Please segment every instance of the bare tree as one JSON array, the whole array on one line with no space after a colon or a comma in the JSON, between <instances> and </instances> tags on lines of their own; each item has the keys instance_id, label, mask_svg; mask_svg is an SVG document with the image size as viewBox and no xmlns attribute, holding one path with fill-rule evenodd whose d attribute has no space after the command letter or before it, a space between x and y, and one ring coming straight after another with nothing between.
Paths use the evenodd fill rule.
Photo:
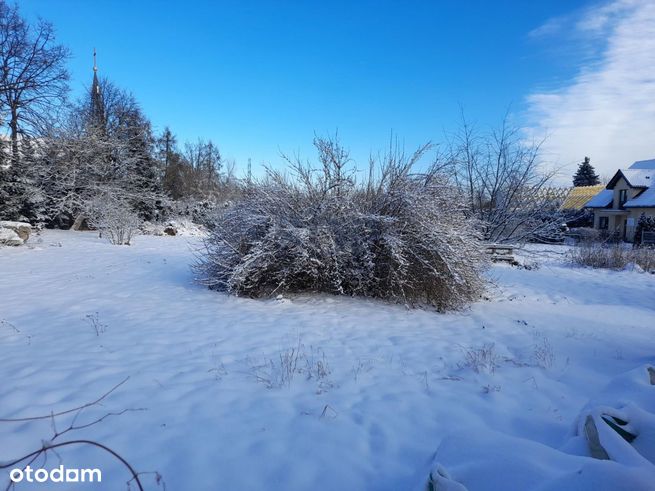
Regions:
<instances>
[{"instance_id":1,"label":"bare tree","mask_svg":"<svg viewBox=\"0 0 655 491\"><path fill-rule=\"evenodd\" d=\"M9 127L12 161L19 160L19 140L21 134L35 134L41 129L57 106L65 100L68 90L69 75L64 63L69 57L69 50L61 45L56 44L54 29L50 23L40 20L34 26L30 26L21 16L17 6L9 6L4 0L0 0L0 110L3 118L2 123Z\"/></svg>"},{"instance_id":2,"label":"bare tree","mask_svg":"<svg viewBox=\"0 0 655 491\"><path fill-rule=\"evenodd\" d=\"M107 134L103 131L91 127L84 130L76 123L76 116L72 115L72 122L57 128L41 140L40 160L41 172L41 188L46 197L50 219L60 221L65 218L65 222L58 225L78 228L84 225L86 219L93 218L97 213L92 209L100 198L109 196L123 203L128 203L132 209L142 213L144 203L148 209L153 209L162 195L149 187L148 178L141 174L139 170L144 158L139 152L135 152L130 141Z\"/></svg>"},{"instance_id":3,"label":"bare tree","mask_svg":"<svg viewBox=\"0 0 655 491\"><path fill-rule=\"evenodd\" d=\"M193 171L188 177L191 177L193 181L190 186L198 197L208 197L216 193L221 184L223 163L223 159L217 146L210 140L206 142L202 139L198 139L197 143L185 143L184 157Z\"/></svg>"},{"instance_id":4,"label":"bare tree","mask_svg":"<svg viewBox=\"0 0 655 491\"><path fill-rule=\"evenodd\" d=\"M482 227L485 239L496 242L529 240L537 238L545 239L556 233L561 221L556 212L557 206L550 191L550 184L556 172L544 169L540 157L541 142L525 142L519 129L510 127L506 117L499 127L485 135L467 121L463 115L459 130L451 138L448 163L459 187L465 195L468 208L467 214L478 220Z\"/></svg>"},{"instance_id":5,"label":"bare tree","mask_svg":"<svg viewBox=\"0 0 655 491\"><path fill-rule=\"evenodd\" d=\"M47 197L51 218L67 217L66 222L73 222L74 228L81 227L89 216L91 203L97 203L99 197L111 196L122 203L127 203L145 219L157 219L158 205L163 197L158 163L154 154L154 140L150 124L132 95L103 79L101 104L102 120L94 116L94 101L84 98L71 108L70 113L42 137L40 156L43 169L42 188Z\"/></svg>"}]
</instances>

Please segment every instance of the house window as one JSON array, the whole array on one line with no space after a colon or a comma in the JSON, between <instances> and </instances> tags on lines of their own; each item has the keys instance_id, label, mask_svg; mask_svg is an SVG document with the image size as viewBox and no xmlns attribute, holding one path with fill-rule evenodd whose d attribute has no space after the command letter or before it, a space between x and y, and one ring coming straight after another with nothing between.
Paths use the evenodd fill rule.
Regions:
<instances>
[{"instance_id":1,"label":"house window","mask_svg":"<svg viewBox=\"0 0 655 491\"><path fill-rule=\"evenodd\" d=\"M609 217L605 216L601 216L600 218L599 216L598 228L600 229L607 230L609 226Z\"/></svg>"},{"instance_id":2,"label":"house window","mask_svg":"<svg viewBox=\"0 0 655 491\"><path fill-rule=\"evenodd\" d=\"M627 200L627 190L625 189L623 189L619 191L619 207L623 207L623 206Z\"/></svg>"}]
</instances>

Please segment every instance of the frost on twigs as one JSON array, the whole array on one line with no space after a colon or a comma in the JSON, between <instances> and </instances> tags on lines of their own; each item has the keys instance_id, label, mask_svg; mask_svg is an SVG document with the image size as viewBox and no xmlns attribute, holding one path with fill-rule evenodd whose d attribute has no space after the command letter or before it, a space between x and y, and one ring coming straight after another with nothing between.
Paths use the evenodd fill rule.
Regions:
<instances>
[{"instance_id":1,"label":"frost on twigs","mask_svg":"<svg viewBox=\"0 0 655 491\"><path fill-rule=\"evenodd\" d=\"M138 234L142 222L136 213L129 204L127 200L117 195L110 192L104 192L94 199L89 207L90 220L91 225L99 230L102 236L107 238L112 245L129 245L134 235Z\"/></svg>"},{"instance_id":2,"label":"frost on twigs","mask_svg":"<svg viewBox=\"0 0 655 491\"><path fill-rule=\"evenodd\" d=\"M279 352L277 357L270 358L262 363L251 363L250 371L257 381L263 383L268 389L275 388L290 387L293 380L299 376L307 380L314 380L317 385L317 394L323 393L335 386L330 379L331 370L323 349L310 347L309 352L299 338L297 345Z\"/></svg>"},{"instance_id":3,"label":"frost on twigs","mask_svg":"<svg viewBox=\"0 0 655 491\"><path fill-rule=\"evenodd\" d=\"M399 149L392 149L378 159L371 159L368 177L360 182L346 151L334 140L317 138L314 142L319 154L319 170L299 161L290 160L292 176L270 168L265 178L248 186L242 198L219 215L197 267L202 282L211 288L243 296L264 297L285 293L316 292L380 298L411 305L427 305L442 310L460 307L480 297L484 284L481 274L486 264L475 222L467 219L461 194L436 163L419 173L412 172L429 147L425 145L409 156Z\"/></svg>"},{"instance_id":4,"label":"frost on twigs","mask_svg":"<svg viewBox=\"0 0 655 491\"><path fill-rule=\"evenodd\" d=\"M492 343L487 343L480 347L476 348L464 348L464 361L461 366L469 368L476 373L494 373L500 364L500 358L495 350L495 345Z\"/></svg>"}]
</instances>

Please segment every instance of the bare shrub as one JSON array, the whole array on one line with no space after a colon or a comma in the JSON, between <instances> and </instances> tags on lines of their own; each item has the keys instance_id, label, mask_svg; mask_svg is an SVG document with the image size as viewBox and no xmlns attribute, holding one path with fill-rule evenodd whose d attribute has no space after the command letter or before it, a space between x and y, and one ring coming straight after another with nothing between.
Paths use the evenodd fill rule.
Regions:
<instances>
[{"instance_id":1,"label":"bare shrub","mask_svg":"<svg viewBox=\"0 0 655 491\"><path fill-rule=\"evenodd\" d=\"M323 350L319 348L315 348L311 347L309 355L305 355L305 370L308 378L320 381L327 379L331 373L331 369Z\"/></svg>"},{"instance_id":2,"label":"bare shrub","mask_svg":"<svg viewBox=\"0 0 655 491\"><path fill-rule=\"evenodd\" d=\"M635 264L646 271L651 271L655 270L655 249L645 247L633 248L628 248L625 244L619 243L610 243L584 242L576 247L572 248L568 255L571 262L577 265L595 268L601 268L619 270L623 269L630 264Z\"/></svg>"},{"instance_id":3,"label":"bare shrub","mask_svg":"<svg viewBox=\"0 0 655 491\"><path fill-rule=\"evenodd\" d=\"M87 320L93 328L97 336L106 332L108 326L100 321L98 311L92 314L88 314L85 316Z\"/></svg>"},{"instance_id":4,"label":"bare shrub","mask_svg":"<svg viewBox=\"0 0 655 491\"><path fill-rule=\"evenodd\" d=\"M206 249L197 266L201 281L211 288L239 295L259 297L282 293L317 292L382 298L411 305L430 305L440 310L460 307L480 297L484 284L481 274L486 261L474 223L465 217L465 205L456 186L434 165L422 174L413 174L412 169L429 148L424 146L409 156L396 149L381 157L381 162L372 161L368 178L359 184L347 153L335 140L316 138L315 144L319 154L320 169L315 170L299 161L289 161L293 171L292 179L282 172L269 169L265 179L250 184L239 201L218 215L212 233L205 242Z\"/></svg>"},{"instance_id":5,"label":"bare shrub","mask_svg":"<svg viewBox=\"0 0 655 491\"><path fill-rule=\"evenodd\" d=\"M500 359L495 350L495 343L487 343L480 347L476 348L464 348L464 356L465 358L462 366L472 369L476 373L480 373L484 372L489 373L494 373L496 368L499 366Z\"/></svg>"},{"instance_id":6,"label":"bare shrub","mask_svg":"<svg viewBox=\"0 0 655 491\"><path fill-rule=\"evenodd\" d=\"M329 379L331 372L330 366L322 349L310 347L309 353L306 349L300 338L296 345L280 351L276 357L271 358L260 364L251 363L250 370L256 379L268 388L276 388L289 387L296 377L301 376L306 380L313 380L317 382L319 393L334 386Z\"/></svg>"},{"instance_id":7,"label":"bare shrub","mask_svg":"<svg viewBox=\"0 0 655 491\"><path fill-rule=\"evenodd\" d=\"M655 248L642 246L634 249L631 251L631 255L632 261L639 266L645 271L651 272L655 272Z\"/></svg>"},{"instance_id":8,"label":"bare shrub","mask_svg":"<svg viewBox=\"0 0 655 491\"><path fill-rule=\"evenodd\" d=\"M489 394L495 392L500 392L501 390L501 386L499 385L494 385L488 384L482 387L482 392L485 394Z\"/></svg>"},{"instance_id":9,"label":"bare shrub","mask_svg":"<svg viewBox=\"0 0 655 491\"><path fill-rule=\"evenodd\" d=\"M575 264L582 266L587 266L595 268L599 268L622 269L627 263L626 252L620 244L607 245L590 242L584 242L572 249L569 253L570 260Z\"/></svg>"},{"instance_id":10,"label":"bare shrub","mask_svg":"<svg viewBox=\"0 0 655 491\"><path fill-rule=\"evenodd\" d=\"M588 227L581 227L577 228L570 228L567 235L577 243L582 243L597 242L601 240L601 235L600 230Z\"/></svg>"},{"instance_id":11,"label":"bare shrub","mask_svg":"<svg viewBox=\"0 0 655 491\"><path fill-rule=\"evenodd\" d=\"M106 236L112 245L130 245L131 240L139 231L142 221L127 201L107 193L105 193L94 200L89 207L89 222L91 226L99 230L102 236Z\"/></svg>"},{"instance_id":12,"label":"bare shrub","mask_svg":"<svg viewBox=\"0 0 655 491\"><path fill-rule=\"evenodd\" d=\"M355 381L358 381L360 375L364 373L369 373L374 367L374 361L371 359L364 359L358 358L356 363L352 366L352 372L354 376Z\"/></svg>"},{"instance_id":13,"label":"bare shrub","mask_svg":"<svg viewBox=\"0 0 655 491\"><path fill-rule=\"evenodd\" d=\"M4 471L9 471L17 468L23 471L36 461L41 459L45 463L50 455L54 455L61 465L62 459L59 450L73 446L78 447L82 446L88 449L93 448L107 454L125 468L130 478L126 483L129 491L133 485L140 491L144 490L142 479L145 474L153 474L155 483L167 488L159 472L137 472L133 466L113 449L95 440L74 438L71 434L100 424L107 419L135 411L145 411L147 408L128 408L117 411L107 411L104 415L97 417L90 416L84 421L85 409L104 407L105 399L120 387L127 382L129 376L95 400L73 408L57 412L52 411L48 414L10 418L0 418L0 424L17 424L24 425L49 419L53 433L47 438L42 439L40 446L11 460L0 462L0 478ZM4 490L15 490L15 484L11 478ZM62 426L60 420L68 416L72 416L68 425Z\"/></svg>"},{"instance_id":14,"label":"bare shrub","mask_svg":"<svg viewBox=\"0 0 655 491\"><path fill-rule=\"evenodd\" d=\"M554 350L548 338L543 335L538 335L536 338L536 343L533 348L533 357L537 366L545 369L549 369L553 367L555 360L555 355Z\"/></svg>"}]
</instances>

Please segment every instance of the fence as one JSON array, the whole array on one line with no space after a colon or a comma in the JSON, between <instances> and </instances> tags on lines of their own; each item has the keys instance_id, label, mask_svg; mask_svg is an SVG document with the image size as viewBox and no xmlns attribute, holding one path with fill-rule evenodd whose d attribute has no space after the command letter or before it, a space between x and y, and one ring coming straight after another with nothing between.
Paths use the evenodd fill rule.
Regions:
<instances>
[{"instance_id":1,"label":"fence","mask_svg":"<svg viewBox=\"0 0 655 491\"><path fill-rule=\"evenodd\" d=\"M650 231L642 230L642 234L641 241L642 244L647 244L651 245L655 244L655 231Z\"/></svg>"}]
</instances>

